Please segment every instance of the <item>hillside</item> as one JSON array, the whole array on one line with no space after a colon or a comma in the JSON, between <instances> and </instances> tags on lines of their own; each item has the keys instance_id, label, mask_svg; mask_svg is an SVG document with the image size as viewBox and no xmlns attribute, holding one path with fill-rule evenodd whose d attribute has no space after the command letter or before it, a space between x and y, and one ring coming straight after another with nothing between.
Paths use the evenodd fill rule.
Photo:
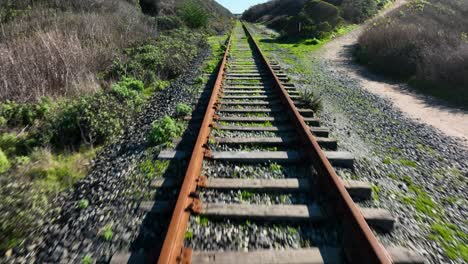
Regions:
<instances>
[{"instance_id":1,"label":"hillside","mask_svg":"<svg viewBox=\"0 0 468 264\"><path fill-rule=\"evenodd\" d=\"M186 0L140 0L140 5L144 13L155 16L170 16L177 15L179 10L189 1ZM225 19L230 18L232 15L229 10L228 10L213 0L190 0L190 2L206 11L209 16L210 24L211 27L218 31L222 31L226 30L226 26Z\"/></svg>"},{"instance_id":2,"label":"hillside","mask_svg":"<svg viewBox=\"0 0 468 264\"><path fill-rule=\"evenodd\" d=\"M322 38L344 23L359 23L372 16L388 2L388 0L291 0L273 0L266 3L256 5L244 12L242 19L255 23L262 23L287 37Z\"/></svg>"},{"instance_id":3,"label":"hillside","mask_svg":"<svg viewBox=\"0 0 468 264\"><path fill-rule=\"evenodd\" d=\"M410 2L369 26L360 37L356 57L359 61L375 71L390 77L409 82L411 86L420 92L432 95L459 106L468 108L468 39L466 31L468 27L468 1L446 1L436 0Z\"/></svg>"}]
</instances>

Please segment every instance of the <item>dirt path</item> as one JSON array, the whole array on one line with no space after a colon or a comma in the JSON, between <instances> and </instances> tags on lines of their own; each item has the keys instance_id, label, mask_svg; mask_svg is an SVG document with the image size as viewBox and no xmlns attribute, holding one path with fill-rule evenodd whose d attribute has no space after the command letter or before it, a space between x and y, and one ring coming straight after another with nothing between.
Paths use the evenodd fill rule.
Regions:
<instances>
[{"instance_id":1,"label":"dirt path","mask_svg":"<svg viewBox=\"0 0 468 264\"><path fill-rule=\"evenodd\" d=\"M325 45L318 53L320 57L331 62L337 71L347 74L360 81L363 87L367 90L373 93L390 99L397 108L410 117L418 121L432 126L449 136L460 138L460 142L464 147L468 148L468 111L451 108L438 103L434 99L411 92L406 84L394 83L384 79L374 74L370 73L367 69L352 62L352 57L350 53L351 48L356 42L360 34L364 29L364 25L353 31L348 34L338 38ZM395 4L391 7L382 12L379 16L382 16L407 2L406 0L397 0Z\"/></svg>"}]
</instances>

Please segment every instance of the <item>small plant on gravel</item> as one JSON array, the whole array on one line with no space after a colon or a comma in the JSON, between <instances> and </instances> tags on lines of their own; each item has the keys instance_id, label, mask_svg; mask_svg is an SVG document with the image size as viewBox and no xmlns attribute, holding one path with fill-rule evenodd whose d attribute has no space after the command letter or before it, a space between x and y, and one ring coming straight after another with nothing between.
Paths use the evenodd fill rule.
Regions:
<instances>
[{"instance_id":1,"label":"small plant on gravel","mask_svg":"<svg viewBox=\"0 0 468 264\"><path fill-rule=\"evenodd\" d=\"M89 201L86 199L81 199L78 203L78 208L84 210L82 209L86 209L89 205Z\"/></svg>"},{"instance_id":2,"label":"small plant on gravel","mask_svg":"<svg viewBox=\"0 0 468 264\"><path fill-rule=\"evenodd\" d=\"M189 239L193 238L193 232L188 230L188 232L187 230L184 236L185 239Z\"/></svg>"},{"instance_id":3,"label":"small plant on gravel","mask_svg":"<svg viewBox=\"0 0 468 264\"><path fill-rule=\"evenodd\" d=\"M110 241L111 240L113 236L112 225L108 224L106 225L105 225L102 232L102 236L106 241Z\"/></svg>"},{"instance_id":4,"label":"small plant on gravel","mask_svg":"<svg viewBox=\"0 0 468 264\"><path fill-rule=\"evenodd\" d=\"M253 197L253 193L248 191L244 191L246 190L242 191L239 194L241 202L242 201L246 201L252 198Z\"/></svg>"},{"instance_id":5,"label":"small plant on gravel","mask_svg":"<svg viewBox=\"0 0 468 264\"><path fill-rule=\"evenodd\" d=\"M82 260L81 263L84 264L93 264L94 262L94 261L91 255L85 255Z\"/></svg>"},{"instance_id":6,"label":"small plant on gravel","mask_svg":"<svg viewBox=\"0 0 468 264\"><path fill-rule=\"evenodd\" d=\"M0 150L0 173L2 173L6 171L10 168L10 162L9 162L7 157L1 149Z\"/></svg>"},{"instance_id":7,"label":"small plant on gravel","mask_svg":"<svg viewBox=\"0 0 468 264\"><path fill-rule=\"evenodd\" d=\"M413 161L404 159L400 159L402 160L399 160L400 164L404 166L412 167L416 167L417 165L417 163Z\"/></svg>"},{"instance_id":8,"label":"small plant on gravel","mask_svg":"<svg viewBox=\"0 0 468 264\"><path fill-rule=\"evenodd\" d=\"M179 117L184 117L188 116L192 111L192 108L188 105L183 103L180 103L176 105L176 115Z\"/></svg>"},{"instance_id":9,"label":"small plant on gravel","mask_svg":"<svg viewBox=\"0 0 468 264\"><path fill-rule=\"evenodd\" d=\"M281 173L283 168L282 167L280 164L275 163L271 163L270 166L270 170L271 168L272 172L277 173Z\"/></svg>"},{"instance_id":10,"label":"small plant on gravel","mask_svg":"<svg viewBox=\"0 0 468 264\"><path fill-rule=\"evenodd\" d=\"M301 92L300 90L300 95L301 99L310 109L314 111L318 111L322 109L322 101L320 97L315 95L313 91L311 90L302 90Z\"/></svg>"},{"instance_id":11,"label":"small plant on gravel","mask_svg":"<svg viewBox=\"0 0 468 264\"><path fill-rule=\"evenodd\" d=\"M149 141L151 144L156 146L159 145L167 146L171 144L173 139L181 135L183 131L183 124L179 123L169 116L165 116L161 119L156 121L152 123L152 128L149 135Z\"/></svg>"}]
</instances>

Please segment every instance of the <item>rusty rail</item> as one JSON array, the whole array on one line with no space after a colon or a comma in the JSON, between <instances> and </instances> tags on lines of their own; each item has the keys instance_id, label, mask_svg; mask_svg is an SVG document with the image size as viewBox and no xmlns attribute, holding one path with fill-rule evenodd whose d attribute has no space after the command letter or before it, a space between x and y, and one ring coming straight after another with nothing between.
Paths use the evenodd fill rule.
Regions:
<instances>
[{"instance_id":1,"label":"rusty rail","mask_svg":"<svg viewBox=\"0 0 468 264\"><path fill-rule=\"evenodd\" d=\"M242 25L254 49L260 56L261 60L267 67L281 100L288 110L288 114L300 136L303 150L319 175L318 180L322 190L328 197L332 197L331 202L335 213L342 221L345 230L343 247L349 260L356 263L392 263L390 256L378 241L370 229L359 209L355 204L320 147L316 139L303 119L275 72L246 26ZM188 226L190 214L200 212L201 208L201 202L197 197L195 193L197 186L202 185L203 177L201 173L203 160L209 153L207 146L215 112L217 108L228 55L230 50L233 32L229 38L225 53L221 63L217 77L200 130L175 207L167 233L157 262L161 264L190 263L192 250L183 246L185 232Z\"/></svg>"},{"instance_id":2,"label":"rusty rail","mask_svg":"<svg viewBox=\"0 0 468 264\"><path fill-rule=\"evenodd\" d=\"M213 89L194 148L175 207L163 245L161 251L158 261L159 264L180 263L190 263L192 249L187 249L183 247L184 236L187 228L189 219L191 212L198 212L201 208L200 200L196 197L195 192L201 178L201 172L203 160L208 150L206 147L209 137L209 135L217 105L217 101L220 92L225 71L225 67L231 44L233 32L229 38L224 56L220 65L219 71Z\"/></svg>"},{"instance_id":3,"label":"rusty rail","mask_svg":"<svg viewBox=\"0 0 468 264\"><path fill-rule=\"evenodd\" d=\"M253 46L260 55L261 61L269 68L268 73L270 74L282 102L288 110L288 114L300 135L304 150L319 176L319 183L322 187L321 189L333 198L334 206L334 210L338 210L338 215L343 216L343 223L347 232L345 235L344 248L348 258L354 263L392 263L391 258L372 232L359 209L354 203L351 197L330 163L321 149L316 139L311 132L309 127L304 121L301 115L289 97L287 92L255 40L244 23L243 27Z\"/></svg>"}]
</instances>

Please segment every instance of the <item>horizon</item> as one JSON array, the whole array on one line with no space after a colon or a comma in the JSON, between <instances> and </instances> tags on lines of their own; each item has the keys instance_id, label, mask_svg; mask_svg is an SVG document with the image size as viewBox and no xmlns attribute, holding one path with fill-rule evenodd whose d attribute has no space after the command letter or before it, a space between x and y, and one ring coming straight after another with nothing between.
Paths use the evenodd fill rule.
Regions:
<instances>
[{"instance_id":1,"label":"horizon","mask_svg":"<svg viewBox=\"0 0 468 264\"><path fill-rule=\"evenodd\" d=\"M216 0L216 2L217 2L226 8L234 14L241 14L250 7L254 5L270 1L268 0L239 0L235 1L229 0Z\"/></svg>"}]
</instances>

